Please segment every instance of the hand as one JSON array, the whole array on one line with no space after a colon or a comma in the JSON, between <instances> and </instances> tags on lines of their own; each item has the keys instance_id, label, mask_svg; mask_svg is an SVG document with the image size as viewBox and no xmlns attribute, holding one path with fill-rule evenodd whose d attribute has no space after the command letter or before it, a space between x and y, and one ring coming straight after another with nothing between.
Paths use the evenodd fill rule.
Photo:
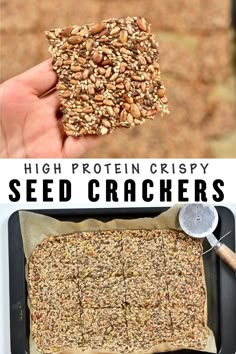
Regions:
<instances>
[{"instance_id":1,"label":"hand","mask_svg":"<svg viewBox=\"0 0 236 354\"><path fill-rule=\"evenodd\" d=\"M58 94L55 90L49 94L45 95L49 90L54 88L57 82L57 76L52 67L50 59L11 79L3 83L0 87L0 101L1 105L0 118L0 157L25 158L60 158L64 157L71 158L80 157L88 148L93 146L98 138L90 136L77 138L73 137L67 137L63 130L62 121L59 109L60 104Z\"/></svg>"}]
</instances>

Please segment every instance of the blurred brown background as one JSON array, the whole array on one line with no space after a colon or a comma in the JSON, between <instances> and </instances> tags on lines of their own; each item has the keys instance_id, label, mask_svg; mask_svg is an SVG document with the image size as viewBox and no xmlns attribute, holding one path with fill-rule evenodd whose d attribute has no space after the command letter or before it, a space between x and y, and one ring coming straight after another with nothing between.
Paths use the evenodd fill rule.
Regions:
<instances>
[{"instance_id":1,"label":"blurred brown background","mask_svg":"<svg viewBox=\"0 0 236 354\"><path fill-rule=\"evenodd\" d=\"M96 149L87 153L86 157L236 157L236 126L234 97L235 93L234 81L232 40L233 36L230 26L231 18L231 0L163 0L86 0L82 1L74 0L55 1L37 0L2 0L1 5L1 82L50 57L47 41L44 36L44 30L57 27L94 22L111 17L138 16L144 16L152 25L152 30L155 34L160 46L160 60L162 75L167 91L171 114L146 123L141 127L130 129L121 129L109 136L100 139Z\"/></svg>"}]
</instances>

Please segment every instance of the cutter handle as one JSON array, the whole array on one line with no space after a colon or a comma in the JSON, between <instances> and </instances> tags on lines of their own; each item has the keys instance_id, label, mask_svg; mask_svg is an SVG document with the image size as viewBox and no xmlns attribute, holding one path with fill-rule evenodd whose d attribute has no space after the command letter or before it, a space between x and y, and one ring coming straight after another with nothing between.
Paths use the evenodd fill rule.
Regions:
<instances>
[{"instance_id":1,"label":"cutter handle","mask_svg":"<svg viewBox=\"0 0 236 354\"><path fill-rule=\"evenodd\" d=\"M220 258L226 263L230 266L233 271L236 272L236 255L229 247L225 245L220 242L214 247L215 251Z\"/></svg>"}]
</instances>

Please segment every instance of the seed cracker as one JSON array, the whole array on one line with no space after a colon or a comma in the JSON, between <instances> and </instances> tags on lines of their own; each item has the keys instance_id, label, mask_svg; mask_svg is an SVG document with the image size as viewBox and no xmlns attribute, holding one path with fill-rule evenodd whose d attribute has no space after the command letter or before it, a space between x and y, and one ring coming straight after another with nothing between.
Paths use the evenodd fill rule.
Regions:
<instances>
[{"instance_id":1,"label":"seed cracker","mask_svg":"<svg viewBox=\"0 0 236 354\"><path fill-rule=\"evenodd\" d=\"M49 50L53 57L53 67L59 78L57 86L61 102L61 110L63 114L63 123L66 134L71 136L92 135L104 135L112 132L118 127L130 127L143 124L147 119L154 119L157 112L168 113L168 100L165 94L165 88L160 76L159 55L158 45L150 31L150 26L144 18L134 17L129 17L118 19L110 19L94 24L80 26L76 25L60 29L54 29L45 32L50 46Z\"/></svg>"}]
</instances>

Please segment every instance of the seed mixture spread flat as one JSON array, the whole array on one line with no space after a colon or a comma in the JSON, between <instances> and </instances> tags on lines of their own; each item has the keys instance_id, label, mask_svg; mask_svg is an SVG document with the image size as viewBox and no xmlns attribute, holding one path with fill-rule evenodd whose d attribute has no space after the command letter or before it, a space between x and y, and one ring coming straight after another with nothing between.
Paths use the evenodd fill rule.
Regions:
<instances>
[{"instance_id":1,"label":"seed mixture spread flat","mask_svg":"<svg viewBox=\"0 0 236 354\"><path fill-rule=\"evenodd\" d=\"M165 88L160 78L159 56L158 45L150 31L150 26L143 18L129 17L124 19L110 19L94 24L79 26L73 26L60 29L55 29L45 32L50 46L49 50L53 57L53 67L59 78L57 86L60 97L64 129L67 135L77 136L90 134L103 135L110 133L118 127L129 127L142 124L148 119L154 119L157 112L168 113L167 98L165 94Z\"/></svg>"},{"instance_id":2,"label":"seed mixture spread flat","mask_svg":"<svg viewBox=\"0 0 236 354\"><path fill-rule=\"evenodd\" d=\"M37 348L41 353L53 353L67 348L94 349L104 349L121 353L149 350L160 343L168 343L177 348L182 347L198 350L204 349L209 335L205 313L206 293L201 255L202 250L200 241L192 239L179 231L167 230L140 230L81 232L75 234L45 238L34 250L28 263L28 289L31 318L31 332Z\"/></svg>"}]
</instances>

